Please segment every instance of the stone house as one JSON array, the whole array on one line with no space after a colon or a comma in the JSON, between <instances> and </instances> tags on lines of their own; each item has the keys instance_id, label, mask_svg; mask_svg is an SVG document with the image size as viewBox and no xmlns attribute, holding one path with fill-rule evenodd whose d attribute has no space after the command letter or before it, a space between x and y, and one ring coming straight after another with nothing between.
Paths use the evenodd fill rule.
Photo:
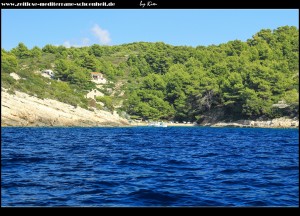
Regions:
<instances>
[{"instance_id":1,"label":"stone house","mask_svg":"<svg viewBox=\"0 0 300 216\"><path fill-rule=\"evenodd\" d=\"M96 97L100 96L104 96L104 94L96 89L92 89L88 94L87 92L86 98L91 98L96 100Z\"/></svg>"},{"instance_id":2,"label":"stone house","mask_svg":"<svg viewBox=\"0 0 300 216\"><path fill-rule=\"evenodd\" d=\"M91 72L91 75L92 81L96 83L97 84L103 84L107 83L107 81L104 77L102 73L96 72Z\"/></svg>"}]
</instances>

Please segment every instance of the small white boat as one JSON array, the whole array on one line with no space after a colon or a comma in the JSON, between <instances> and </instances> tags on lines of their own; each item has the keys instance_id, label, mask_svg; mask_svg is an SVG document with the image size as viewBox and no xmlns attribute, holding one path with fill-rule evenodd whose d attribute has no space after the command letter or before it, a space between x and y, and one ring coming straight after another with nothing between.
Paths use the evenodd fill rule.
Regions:
<instances>
[{"instance_id":1,"label":"small white boat","mask_svg":"<svg viewBox=\"0 0 300 216\"><path fill-rule=\"evenodd\" d=\"M167 124L163 122L152 122L148 124L148 126L157 127L167 127Z\"/></svg>"},{"instance_id":2,"label":"small white boat","mask_svg":"<svg viewBox=\"0 0 300 216\"><path fill-rule=\"evenodd\" d=\"M163 122L160 122L158 127L167 127L167 124Z\"/></svg>"}]
</instances>

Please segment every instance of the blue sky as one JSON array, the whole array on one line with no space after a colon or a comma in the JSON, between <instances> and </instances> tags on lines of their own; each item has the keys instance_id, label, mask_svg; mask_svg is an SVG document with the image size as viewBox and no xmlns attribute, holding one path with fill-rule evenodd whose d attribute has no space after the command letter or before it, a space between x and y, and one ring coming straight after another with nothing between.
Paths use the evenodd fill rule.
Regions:
<instances>
[{"instance_id":1,"label":"blue sky","mask_svg":"<svg viewBox=\"0 0 300 216\"><path fill-rule=\"evenodd\" d=\"M117 45L127 43L143 41L150 42L156 42L160 41L172 45L183 45L192 46L218 44L237 39L244 41L252 37L255 33L264 28L275 29L280 26L286 25L299 27L299 13L298 9L292 9L288 10L280 9L270 9L266 10L260 9L234 9L230 10L226 9L175 9L157 10L135 9L131 10L119 9L102 10L86 9L71 9L67 10L61 9L29 9L23 10L3 9L1 12L1 36L2 48L9 50L14 47L16 47L19 42L23 42L29 49L35 46L43 47L47 44L71 46L85 46L94 44Z\"/></svg>"}]
</instances>

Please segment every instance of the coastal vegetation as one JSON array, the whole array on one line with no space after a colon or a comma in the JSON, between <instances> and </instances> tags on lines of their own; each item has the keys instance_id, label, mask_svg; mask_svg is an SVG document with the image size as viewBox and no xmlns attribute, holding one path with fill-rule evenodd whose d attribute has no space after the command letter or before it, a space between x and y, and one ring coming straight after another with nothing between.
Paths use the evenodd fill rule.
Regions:
<instances>
[{"instance_id":1,"label":"coastal vegetation","mask_svg":"<svg viewBox=\"0 0 300 216\"><path fill-rule=\"evenodd\" d=\"M264 118L269 119L285 116L296 118L299 114L299 30L293 26L283 26L274 30L263 29L244 42L239 40L230 41L224 44L216 45L191 47L187 46L174 46L159 42L154 43L142 42L111 46L94 45L87 47L75 47L67 48L63 46L46 45L42 48L36 47L30 49L21 42L14 48L9 51L1 49L1 86L12 93L16 90L24 92L42 99L47 98L56 100L87 109L92 106L98 109L116 110L127 116L133 116L147 120L163 120L200 122L213 113L223 113L218 117L225 120L252 119ZM100 86L91 81L90 72L102 72L109 82ZM98 106L84 96L93 89L97 89L105 94L96 98L94 102L103 104ZM54 70L54 78L50 79L42 76L40 72L46 69ZM21 79L17 80L12 77L10 73L16 73Z\"/></svg>"}]
</instances>

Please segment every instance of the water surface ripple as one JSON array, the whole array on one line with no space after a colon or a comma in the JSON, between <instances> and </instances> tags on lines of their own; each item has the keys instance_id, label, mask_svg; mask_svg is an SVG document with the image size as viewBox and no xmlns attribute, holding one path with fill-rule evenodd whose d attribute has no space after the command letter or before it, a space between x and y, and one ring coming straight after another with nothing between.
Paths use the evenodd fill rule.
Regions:
<instances>
[{"instance_id":1,"label":"water surface ripple","mask_svg":"<svg viewBox=\"0 0 300 216\"><path fill-rule=\"evenodd\" d=\"M1 151L1 206L8 206L119 206L299 206L299 129L273 129L182 127L154 128L147 127L131 128L2 128Z\"/></svg>"}]
</instances>

